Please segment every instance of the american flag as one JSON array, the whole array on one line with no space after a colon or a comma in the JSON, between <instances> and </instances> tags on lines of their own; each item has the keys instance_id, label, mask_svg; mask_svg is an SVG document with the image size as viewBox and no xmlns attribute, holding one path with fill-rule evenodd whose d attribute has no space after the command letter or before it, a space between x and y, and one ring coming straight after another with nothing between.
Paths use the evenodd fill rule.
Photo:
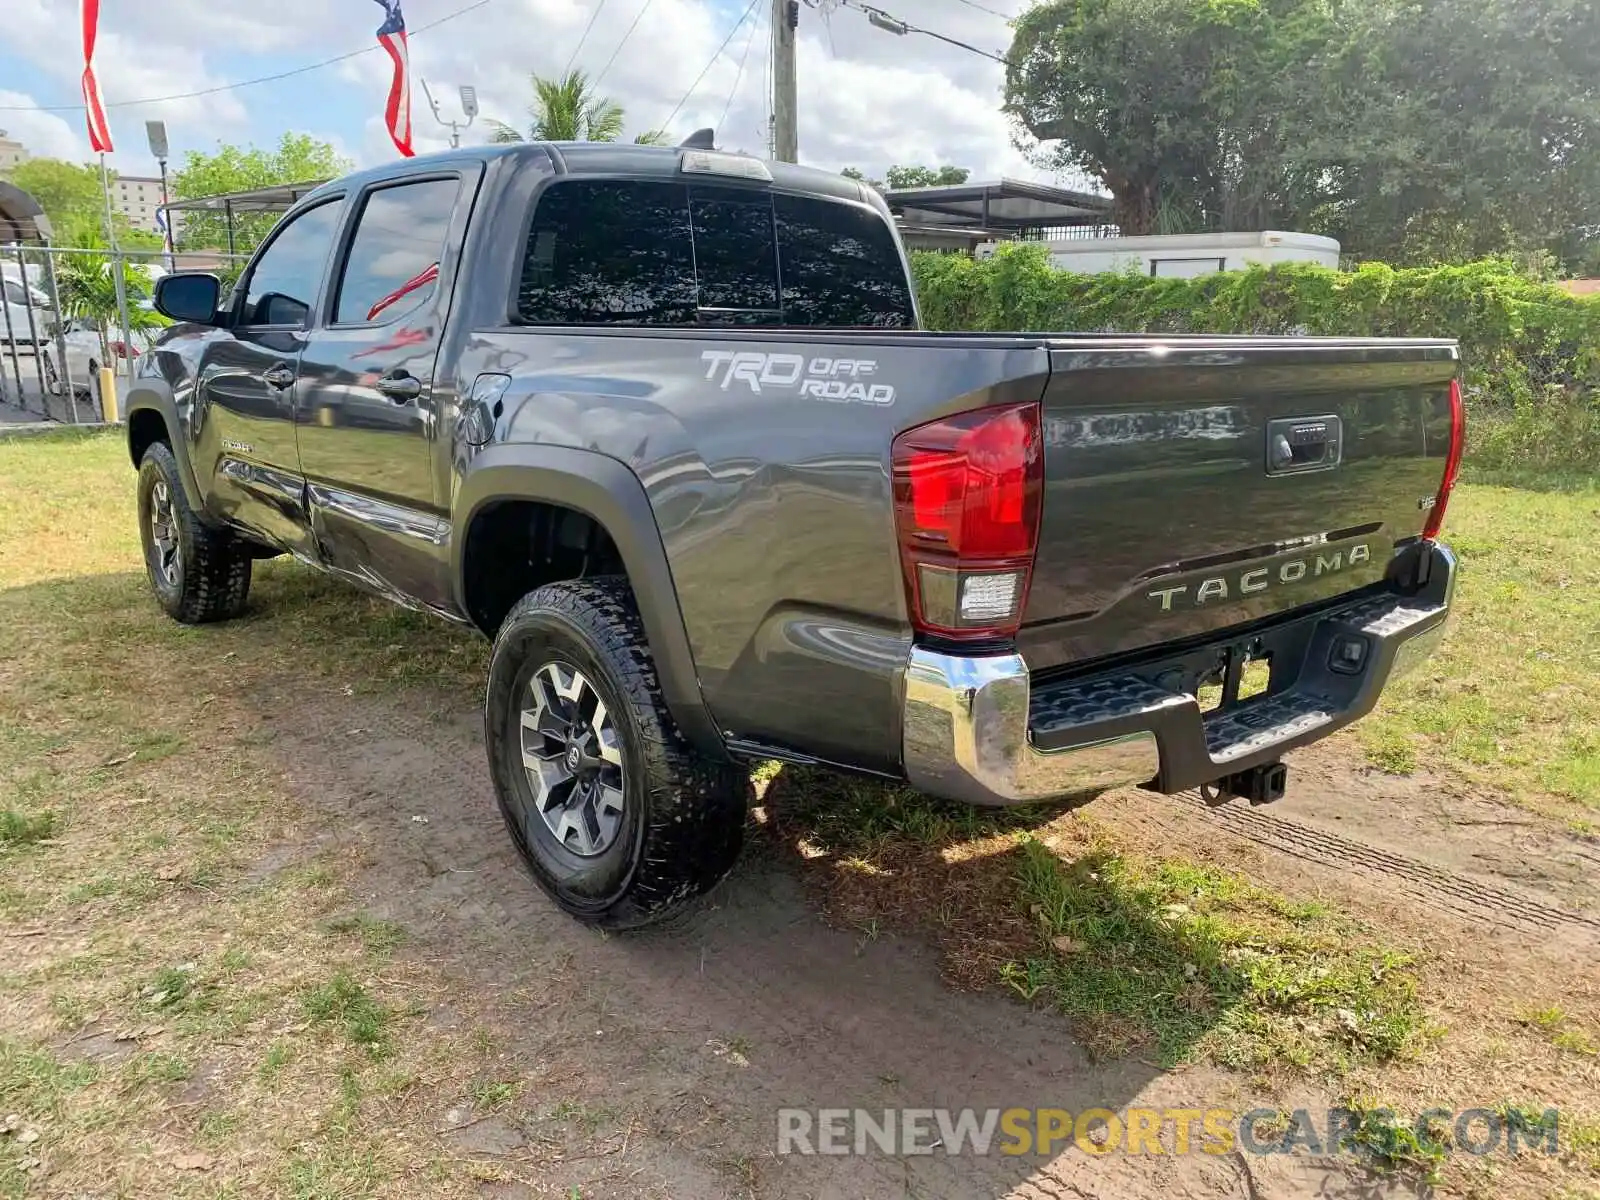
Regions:
<instances>
[{"instance_id":1,"label":"american flag","mask_svg":"<svg viewBox=\"0 0 1600 1200\"><path fill-rule=\"evenodd\" d=\"M379 42L388 53L393 63L393 76L385 110L386 123L393 142L401 154L406 157L413 156L410 113L409 56L406 30L399 0L375 0L385 8L386 18L376 33ZM86 0L87 4L98 0Z\"/></svg>"},{"instance_id":2,"label":"american flag","mask_svg":"<svg viewBox=\"0 0 1600 1200\"><path fill-rule=\"evenodd\" d=\"M99 0L82 0L80 10L84 60L85 66L81 80L86 112L88 136L92 150L98 153L107 153L113 150L112 140L93 68L93 63L99 12Z\"/></svg>"}]
</instances>

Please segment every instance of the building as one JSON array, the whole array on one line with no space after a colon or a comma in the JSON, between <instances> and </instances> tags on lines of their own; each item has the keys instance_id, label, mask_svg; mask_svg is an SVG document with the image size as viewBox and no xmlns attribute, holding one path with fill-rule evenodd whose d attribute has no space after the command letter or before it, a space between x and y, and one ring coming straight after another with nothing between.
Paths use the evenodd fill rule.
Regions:
<instances>
[{"instance_id":1,"label":"building","mask_svg":"<svg viewBox=\"0 0 1600 1200\"><path fill-rule=\"evenodd\" d=\"M0 174L7 173L32 156L22 143L8 136L6 130L0 129Z\"/></svg>"},{"instance_id":2,"label":"building","mask_svg":"<svg viewBox=\"0 0 1600 1200\"><path fill-rule=\"evenodd\" d=\"M127 175L118 175L112 185L112 202L115 209L126 217L135 229L160 235L161 229L157 222L157 213L162 202L162 183L160 177L146 177Z\"/></svg>"}]
</instances>

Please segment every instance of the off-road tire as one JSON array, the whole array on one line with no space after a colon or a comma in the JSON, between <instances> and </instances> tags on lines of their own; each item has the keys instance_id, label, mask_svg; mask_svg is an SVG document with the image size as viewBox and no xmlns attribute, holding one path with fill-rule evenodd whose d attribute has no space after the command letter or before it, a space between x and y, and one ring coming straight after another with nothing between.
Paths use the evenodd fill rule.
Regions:
<instances>
[{"instance_id":1,"label":"off-road tire","mask_svg":"<svg viewBox=\"0 0 1600 1200\"><path fill-rule=\"evenodd\" d=\"M732 868L741 847L749 790L747 771L699 755L680 734L661 697L655 668L631 590L623 577L606 576L554 583L528 594L512 608L495 638L486 692L485 723L489 765L501 814L533 878L564 911L584 922L609 929L633 928L662 920L711 888ZM620 829L610 846L588 860L564 854L532 805L533 790L524 766L521 715L531 674L554 659L569 663L586 676L615 720L622 760L624 805Z\"/></svg>"},{"instance_id":2,"label":"off-road tire","mask_svg":"<svg viewBox=\"0 0 1600 1200\"><path fill-rule=\"evenodd\" d=\"M165 442L154 442L146 451L140 465L137 488L139 521L147 575L156 599L166 613L181 624L199 624L229 619L242 613L249 592L252 563L248 548L226 530L214 529L202 523L188 502L174 454ZM164 485L170 500L179 553L172 578L167 578L159 566L151 519L152 497L158 484Z\"/></svg>"}]
</instances>

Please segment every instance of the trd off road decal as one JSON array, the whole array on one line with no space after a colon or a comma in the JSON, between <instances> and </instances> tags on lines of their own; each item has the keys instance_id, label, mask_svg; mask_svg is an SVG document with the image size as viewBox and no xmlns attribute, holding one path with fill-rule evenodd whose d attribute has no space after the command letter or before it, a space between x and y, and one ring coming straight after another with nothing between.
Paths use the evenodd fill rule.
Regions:
<instances>
[{"instance_id":1,"label":"trd off road decal","mask_svg":"<svg viewBox=\"0 0 1600 1200\"><path fill-rule=\"evenodd\" d=\"M795 390L800 396L841 403L860 403L878 406L893 405L896 393L892 385L868 382L877 373L876 360L819 356L810 358L797 354L706 350L700 356L707 365L705 379L718 381L722 390L728 390L735 381L747 384L752 392L759 394L766 390Z\"/></svg>"}]
</instances>

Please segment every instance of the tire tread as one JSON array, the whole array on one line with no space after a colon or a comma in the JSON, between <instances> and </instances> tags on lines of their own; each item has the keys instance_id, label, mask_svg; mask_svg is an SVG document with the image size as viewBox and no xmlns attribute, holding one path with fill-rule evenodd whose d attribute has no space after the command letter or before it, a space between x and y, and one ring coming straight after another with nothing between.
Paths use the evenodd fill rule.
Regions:
<instances>
[{"instance_id":1,"label":"tire tread","mask_svg":"<svg viewBox=\"0 0 1600 1200\"><path fill-rule=\"evenodd\" d=\"M678 729L663 701L655 667L631 588L623 576L600 576L549 584L528 594L512 608L501 628L501 637L532 613L555 613L583 632L594 651L614 668L643 738L642 755L648 800L643 847L633 878L624 893L598 917L578 914L605 928L622 929L658 922L710 889L730 871L741 848L749 788L748 775L732 763L714 761L696 751Z\"/></svg>"},{"instance_id":2,"label":"tire tread","mask_svg":"<svg viewBox=\"0 0 1600 1200\"><path fill-rule=\"evenodd\" d=\"M150 467L159 472L172 498L183 557L177 596L170 600L158 594L167 613L182 624L201 624L230 619L243 612L251 581L252 558L241 542L226 530L214 529L204 524L188 502L174 452L165 442L156 441L146 450L140 468Z\"/></svg>"}]
</instances>

